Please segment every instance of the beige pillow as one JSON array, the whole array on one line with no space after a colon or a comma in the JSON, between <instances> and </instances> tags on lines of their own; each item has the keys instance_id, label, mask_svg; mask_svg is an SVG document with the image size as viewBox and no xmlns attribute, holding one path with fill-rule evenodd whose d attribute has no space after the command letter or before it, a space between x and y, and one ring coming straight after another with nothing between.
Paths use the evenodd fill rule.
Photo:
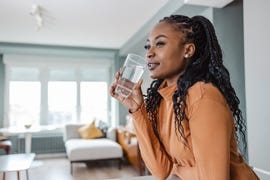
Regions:
<instances>
[{"instance_id":1,"label":"beige pillow","mask_svg":"<svg viewBox=\"0 0 270 180\"><path fill-rule=\"evenodd\" d=\"M87 124L79 128L78 131L81 137L81 138L86 139L98 138L103 136L103 134L101 130L95 126L95 121L93 121L89 124Z\"/></svg>"}]
</instances>

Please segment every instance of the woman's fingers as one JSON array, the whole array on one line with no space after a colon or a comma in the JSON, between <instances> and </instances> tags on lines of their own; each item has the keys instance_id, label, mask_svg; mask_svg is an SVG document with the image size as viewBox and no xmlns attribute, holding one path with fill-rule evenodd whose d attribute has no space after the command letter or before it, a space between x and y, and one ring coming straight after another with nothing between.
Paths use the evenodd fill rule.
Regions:
<instances>
[{"instance_id":1,"label":"woman's fingers","mask_svg":"<svg viewBox=\"0 0 270 180\"><path fill-rule=\"evenodd\" d=\"M114 97L115 95L115 91L114 93L115 89L115 86L113 84L110 86L110 90L109 91L111 96Z\"/></svg>"},{"instance_id":2,"label":"woman's fingers","mask_svg":"<svg viewBox=\"0 0 270 180\"><path fill-rule=\"evenodd\" d=\"M119 100L121 100L120 96L117 94L115 92L116 87L121 74L120 71L121 73L122 69L121 67L120 70L117 72L116 72L114 81L112 85L110 86L110 90L109 91L111 96Z\"/></svg>"},{"instance_id":3,"label":"woman's fingers","mask_svg":"<svg viewBox=\"0 0 270 180\"><path fill-rule=\"evenodd\" d=\"M141 78L138 83L137 82L133 91L129 97L124 97L119 94L115 93L115 90L117 86L118 81L121 75L122 69L121 67L120 69L115 75L115 77L114 81L110 87L109 91L111 96L116 99L123 104L126 108L134 110L137 110L140 106L142 104L143 100L141 89L142 82L143 82Z\"/></svg>"},{"instance_id":4,"label":"woman's fingers","mask_svg":"<svg viewBox=\"0 0 270 180\"><path fill-rule=\"evenodd\" d=\"M114 81L111 85L109 91L111 96L114 97L115 97L115 89L120 75L118 74L120 74L119 71L115 74L115 78Z\"/></svg>"},{"instance_id":5,"label":"woman's fingers","mask_svg":"<svg viewBox=\"0 0 270 180\"><path fill-rule=\"evenodd\" d=\"M116 85L120 77L120 71L119 71L115 74L115 78L114 82Z\"/></svg>"},{"instance_id":6,"label":"woman's fingers","mask_svg":"<svg viewBox=\"0 0 270 180\"><path fill-rule=\"evenodd\" d=\"M136 89L140 89L143 82L143 80L141 79L136 83L135 88Z\"/></svg>"}]
</instances>

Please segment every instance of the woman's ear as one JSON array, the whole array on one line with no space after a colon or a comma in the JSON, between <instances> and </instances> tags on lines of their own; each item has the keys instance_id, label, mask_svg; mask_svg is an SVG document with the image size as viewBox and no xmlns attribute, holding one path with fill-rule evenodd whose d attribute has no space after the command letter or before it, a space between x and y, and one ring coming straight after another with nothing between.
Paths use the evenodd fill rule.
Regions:
<instances>
[{"instance_id":1,"label":"woman's ear","mask_svg":"<svg viewBox=\"0 0 270 180\"><path fill-rule=\"evenodd\" d=\"M185 46L185 57L188 58L192 57L194 55L196 48L195 50L195 46L194 43L186 43Z\"/></svg>"}]
</instances>

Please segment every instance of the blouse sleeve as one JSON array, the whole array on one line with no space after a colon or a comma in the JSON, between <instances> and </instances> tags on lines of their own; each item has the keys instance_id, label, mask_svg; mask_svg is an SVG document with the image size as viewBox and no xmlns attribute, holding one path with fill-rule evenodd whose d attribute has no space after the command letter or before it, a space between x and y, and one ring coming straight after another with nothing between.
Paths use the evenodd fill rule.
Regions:
<instances>
[{"instance_id":1,"label":"blouse sleeve","mask_svg":"<svg viewBox=\"0 0 270 180\"><path fill-rule=\"evenodd\" d=\"M144 103L141 108L136 112L132 114L134 129L135 129L139 144L141 154L145 164L152 174L157 178L161 180L164 180L170 174L172 167L172 163L161 147L161 146L157 138L154 133L150 122L147 117L146 109Z\"/></svg>"},{"instance_id":2,"label":"blouse sleeve","mask_svg":"<svg viewBox=\"0 0 270 180\"><path fill-rule=\"evenodd\" d=\"M230 176L230 141L232 130L232 114L229 108L225 102L224 104L224 99L221 101L207 97L203 97L193 104L190 109L190 114L189 121L192 146L196 163L197 179L204 180L204 179L211 180L229 180Z\"/></svg>"}]
</instances>

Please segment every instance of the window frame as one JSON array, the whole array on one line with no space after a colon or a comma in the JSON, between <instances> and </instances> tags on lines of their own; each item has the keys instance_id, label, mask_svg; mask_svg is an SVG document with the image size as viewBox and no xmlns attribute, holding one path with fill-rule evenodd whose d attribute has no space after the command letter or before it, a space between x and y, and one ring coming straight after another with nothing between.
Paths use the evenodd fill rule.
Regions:
<instances>
[{"instance_id":1,"label":"window frame","mask_svg":"<svg viewBox=\"0 0 270 180\"><path fill-rule=\"evenodd\" d=\"M109 90L109 86L111 81L111 75L113 64L111 59L101 59L79 58L57 57L38 56L18 55L4 55L5 73L5 87L4 120L4 127L9 127L9 115L8 117L9 109L9 82L12 81L11 76L11 68L16 67L31 67L38 68L39 72L38 80L41 84L41 94L40 125L47 125L48 117L48 82L50 81L49 74L49 70L54 68L61 69L70 68L74 68L76 72L75 81L77 85L77 109L76 107L77 115L77 123L80 123L80 107L81 109L80 100L80 82L91 81L83 79L81 74L82 69L90 68L101 69L105 70L106 74L104 79L107 84L107 90ZM110 125L116 121L111 118L116 116L112 114L112 103L111 98L107 92L107 108L108 112L107 115L108 122Z\"/></svg>"}]
</instances>

